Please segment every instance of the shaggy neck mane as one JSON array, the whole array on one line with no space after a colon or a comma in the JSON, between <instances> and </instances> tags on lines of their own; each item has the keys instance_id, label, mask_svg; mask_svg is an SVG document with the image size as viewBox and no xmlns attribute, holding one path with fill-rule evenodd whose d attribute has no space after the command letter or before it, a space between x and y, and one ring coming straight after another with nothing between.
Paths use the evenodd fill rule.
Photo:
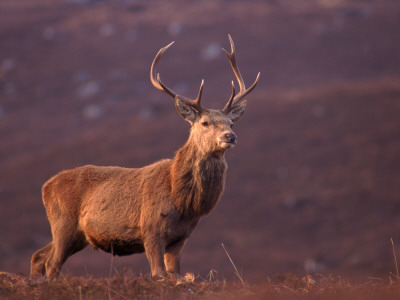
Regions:
<instances>
[{"instance_id":1,"label":"shaggy neck mane","mask_svg":"<svg viewBox=\"0 0 400 300\"><path fill-rule=\"evenodd\" d=\"M171 193L175 205L185 217L200 217L207 214L213 209L221 195L224 188L225 176L227 167L223 153L216 154L212 152L208 155L201 154L194 143L189 140L176 154L171 167Z\"/></svg>"}]
</instances>

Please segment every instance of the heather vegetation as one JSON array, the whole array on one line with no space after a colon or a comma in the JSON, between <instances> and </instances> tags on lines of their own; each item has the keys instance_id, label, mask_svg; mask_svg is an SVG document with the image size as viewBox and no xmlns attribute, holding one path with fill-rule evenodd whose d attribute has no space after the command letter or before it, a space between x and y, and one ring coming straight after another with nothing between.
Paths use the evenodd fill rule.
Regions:
<instances>
[{"instance_id":1,"label":"heather vegetation","mask_svg":"<svg viewBox=\"0 0 400 300\"><path fill-rule=\"evenodd\" d=\"M0 273L0 299L112 299L116 300L133 299L228 299L256 300L261 299L281 300L302 299L306 300L321 299L361 300L398 299L400 292L400 283L398 278L393 277L386 279L373 278L364 283L351 283L346 278L318 275L300 277L290 274L276 276L269 278L263 283L255 284L236 282L230 282L218 277L216 273L210 272L207 278L201 278L189 273L178 279L174 278L154 280L146 276L135 276L127 270L107 278L79 277L64 275L57 279L47 280L48 279L31 280L22 276L5 273Z\"/></svg>"}]
</instances>

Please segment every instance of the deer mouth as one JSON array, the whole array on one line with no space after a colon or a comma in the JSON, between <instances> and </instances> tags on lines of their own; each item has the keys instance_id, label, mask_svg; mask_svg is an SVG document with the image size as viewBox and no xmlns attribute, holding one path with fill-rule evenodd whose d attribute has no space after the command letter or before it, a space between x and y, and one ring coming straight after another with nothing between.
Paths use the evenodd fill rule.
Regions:
<instances>
[{"instance_id":1,"label":"deer mouth","mask_svg":"<svg viewBox=\"0 0 400 300\"><path fill-rule=\"evenodd\" d=\"M233 140L221 140L219 144L220 144L221 148L227 149L232 148L236 145L237 141L235 140L231 141Z\"/></svg>"},{"instance_id":2,"label":"deer mouth","mask_svg":"<svg viewBox=\"0 0 400 300\"><path fill-rule=\"evenodd\" d=\"M225 148L228 149L233 148L236 144L237 143L232 143L226 142L225 144Z\"/></svg>"}]
</instances>

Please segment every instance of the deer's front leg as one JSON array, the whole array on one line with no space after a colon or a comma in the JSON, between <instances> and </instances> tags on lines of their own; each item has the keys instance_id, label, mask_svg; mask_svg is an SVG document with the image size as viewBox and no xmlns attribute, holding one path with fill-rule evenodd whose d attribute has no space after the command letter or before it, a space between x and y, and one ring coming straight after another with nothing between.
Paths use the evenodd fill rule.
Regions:
<instances>
[{"instance_id":1,"label":"deer's front leg","mask_svg":"<svg viewBox=\"0 0 400 300\"><path fill-rule=\"evenodd\" d=\"M163 242L159 239L155 237L149 237L151 238L147 238L145 242L144 241L145 252L150 265L152 277L154 278L157 277L162 277L166 276L165 266L164 263L163 258L165 250L165 246Z\"/></svg>"},{"instance_id":2,"label":"deer's front leg","mask_svg":"<svg viewBox=\"0 0 400 300\"><path fill-rule=\"evenodd\" d=\"M186 240L182 240L172 246L167 248L164 255L164 260L167 272L173 274L179 274L180 272L180 255L183 249Z\"/></svg>"}]
</instances>

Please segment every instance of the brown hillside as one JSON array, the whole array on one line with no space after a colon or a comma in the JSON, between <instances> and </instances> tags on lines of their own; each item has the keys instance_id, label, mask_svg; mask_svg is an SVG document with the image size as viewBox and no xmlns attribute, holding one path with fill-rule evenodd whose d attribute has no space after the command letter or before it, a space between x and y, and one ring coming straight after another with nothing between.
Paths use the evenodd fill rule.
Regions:
<instances>
[{"instance_id":1,"label":"brown hillside","mask_svg":"<svg viewBox=\"0 0 400 300\"><path fill-rule=\"evenodd\" d=\"M220 1L61 0L2 0L0 4L0 270L28 275L31 254L47 243L51 237L40 194L41 185L50 177L61 170L85 164L130 166L141 166L172 155L185 141L189 128L176 112L171 99L154 89L149 82L149 68L155 53L172 40L176 41L160 66L163 81L185 95L194 96L201 79L205 78L204 105L216 108L224 105L230 93L230 81L234 78L229 65L219 48L228 46L227 32L234 38L240 67L246 82L251 83L259 70L261 74L260 84L248 99L248 108L244 117L235 127L240 144L227 155L229 168L225 194L216 209L199 224L186 246L183 257L183 270L206 275L213 268L228 278L233 277L233 269L221 245L222 241L247 280L261 281L275 273L331 273L357 279L385 276L394 269L390 237L400 246L400 4L396 0L346 1L337 0L289 1L284 0ZM88 249L69 259L63 270L79 275L105 276L109 272L111 256ZM131 267L137 274L150 272L144 255L113 259L115 268Z\"/></svg>"}]
</instances>

